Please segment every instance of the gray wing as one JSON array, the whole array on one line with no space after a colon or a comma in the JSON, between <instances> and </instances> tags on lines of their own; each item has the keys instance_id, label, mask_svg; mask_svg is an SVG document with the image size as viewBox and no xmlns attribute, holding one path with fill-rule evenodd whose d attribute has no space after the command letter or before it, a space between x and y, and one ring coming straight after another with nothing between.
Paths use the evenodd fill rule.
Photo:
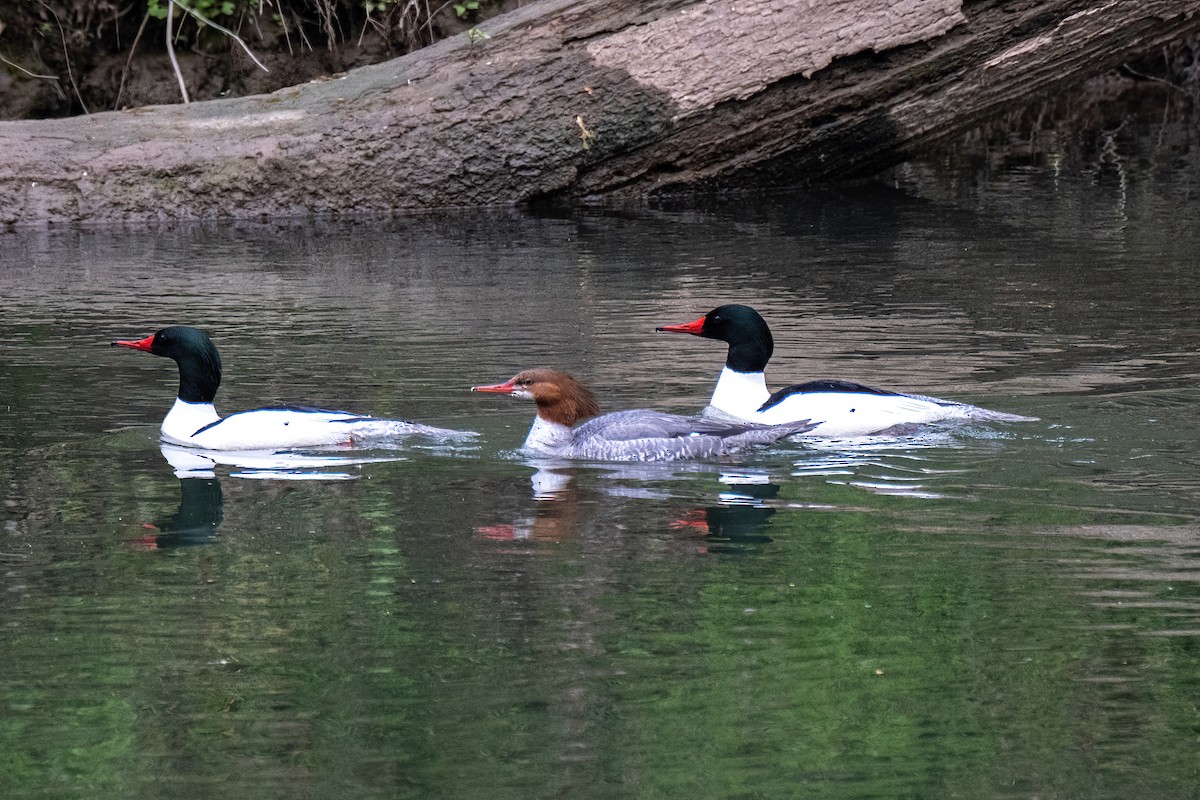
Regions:
<instances>
[{"instance_id":1,"label":"gray wing","mask_svg":"<svg viewBox=\"0 0 1200 800\"><path fill-rule=\"evenodd\" d=\"M698 417L684 416L649 410L637 409L606 414L583 423L576 430L577 437L598 437L612 441L619 441L686 437L696 435L709 435L721 437L734 435L756 427L751 424L730 423Z\"/></svg>"},{"instance_id":2,"label":"gray wing","mask_svg":"<svg viewBox=\"0 0 1200 800\"><path fill-rule=\"evenodd\" d=\"M749 443L763 443L812 429L813 425L806 420L779 426L766 426L693 416L684 416L643 409L636 409L607 414L584 423L576 429L577 437L597 437L612 441L621 441L709 436L725 439L732 437L742 437Z\"/></svg>"},{"instance_id":3,"label":"gray wing","mask_svg":"<svg viewBox=\"0 0 1200 800\"><path fill-rule=\"evenodd\" d=\"M686 417L651 411L634 410L609 414L590 421L576 429L571 451L573 457L623 461L656 461L721 457L753 446L769 444L784 437L809 430L814 426L807 421L777 426L764 426L742 423L731 423L695 417Z\"/></svg>"}]
</instances>

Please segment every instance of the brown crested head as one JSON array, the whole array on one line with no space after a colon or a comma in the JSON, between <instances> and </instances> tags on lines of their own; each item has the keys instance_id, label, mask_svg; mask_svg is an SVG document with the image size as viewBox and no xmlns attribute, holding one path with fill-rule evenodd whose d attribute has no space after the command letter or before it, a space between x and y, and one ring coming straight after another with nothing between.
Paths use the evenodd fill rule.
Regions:
<instances>
[{"instance_id":1,"label":"brown crested head","mask_svg":"<svg viewBox=\"0 0 1200 800\"><path fill-rule=\"evenodd\" d=\"M504 384L474 387L475 391L509 394L513 396L533 399L537 407L537 415L545 420L569 426L598 415L600 411L596 398L590 390L568 373L546 368L535 368L520 372Z\"/></svg>"},{"instance_id":2,"label":"brown crested head","mask_svg":"<svg viewBox=\"0 0 1200 800\"><path fill-rule=\"evenodd\" d=\"M598 415L600 410L594 394L570 374L547 368L538 368L523 371L513 378L512 382L527 391L533 398L537 407L538 415L544 419L569 426Z\"/></svg>"}]
</instances>

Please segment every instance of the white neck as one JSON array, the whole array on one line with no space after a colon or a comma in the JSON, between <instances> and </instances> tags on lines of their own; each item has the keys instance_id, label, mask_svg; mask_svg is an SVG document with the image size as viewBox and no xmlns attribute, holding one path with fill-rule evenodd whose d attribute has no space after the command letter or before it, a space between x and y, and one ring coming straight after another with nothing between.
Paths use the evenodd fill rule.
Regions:
<instances>
[{"instance_id":1,"label":"white neck","mask_svg":"<svg viewBox=\"0 0 1200 800\"><path fill-rule=\"evenodd\" d=\"M200 429L221 419L211 403L189 403L177 397L175 403L161 425L161 435L164 440L181 444L191 444L193 435Z\"/></svg>"},{"instance_id":2,"label":"white neck","mask_svg":"<svg viewBox=\"0 0 1200 800\"><path fill-rule=\"evenodd\" d=\"M746 373L737 372L726 366L721 372L710 402L710 406L728 414L744 418L752 417L757 410L771 396L766 386L764 374L760 372Z\"/></svg>"},{"instance_id":3,"label":"white neck","mask_svg":"<svg viewBox=\"0 0 1200 800\"><path fill-rule=\"evenodd\" d=\"M560 451L571 443L573 435L573 431L571 427L555 422L545 420L538 416L531 427L523 446L523 448L553 454Z\"/></svg>"}]
</instances>

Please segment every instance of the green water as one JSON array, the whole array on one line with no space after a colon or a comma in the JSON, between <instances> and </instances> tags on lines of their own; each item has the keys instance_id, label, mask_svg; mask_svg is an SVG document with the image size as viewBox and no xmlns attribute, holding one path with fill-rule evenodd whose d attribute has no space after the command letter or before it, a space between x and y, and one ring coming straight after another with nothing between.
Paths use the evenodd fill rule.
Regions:
<instances>
[{"instance_id":1,"label":"green water","mask_svg":"<svg viewBox=\"0 0 1200 800\"><path fill-rule=\"evenodd\" d=\"M376 222L9 233L0 260L0 797L622 798L1195 797L1200 786L1200 491L1197 408L1200 230L1190 161L1168 177L1137 171L1124 184L1029 169L992 176L955 204L882 189L690 210L543 216L480 214ZM723 301L753 304L771 321L778 349L767 376L774 386L817 377L857 380L1041 416L1041 423L950 430L844 447L779 446L732 463L642 467L532 463L516 453L532 411L506 398L472 396L466 389L538 364L570 369L595 388L607 410L645 405L683 413L703 407L725 354L713 342L652 334L655 325L688 321ZM476 445L372 453L392 460L284 471L217 465L211 477L177 477L155 440L176 384L170 362L106 345L169 324L194 324L212 333L227 367L217 407L224 412L289 400L479 430Z\"/></svg>"}]
</instances>

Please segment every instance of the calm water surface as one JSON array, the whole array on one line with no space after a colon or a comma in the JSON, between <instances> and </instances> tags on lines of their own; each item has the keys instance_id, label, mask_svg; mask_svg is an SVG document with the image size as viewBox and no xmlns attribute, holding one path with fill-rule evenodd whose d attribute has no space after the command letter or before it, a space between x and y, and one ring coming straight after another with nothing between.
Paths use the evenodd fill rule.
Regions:
<instances>
[{"instance_id":1,"label":"calm water surface","mask_svg":"<svg viewBox=\"0 0 1200 800\"><path fill-rule=\"evenodd\" d=\"M621 798L734 797L1195 797L1200 783L1200 455L1200 323L1200 221L1197 170L1181 164L1165 178L1148 169L1121 178L1014 168L952 198L884 188L697 209L551 216L484 214L328 225L311 223L7 234L0 255L0 795L7 797ZM515 452L532 417L528 405L466 391L536 364L566 368L587 379L609 410L645 405L683 413L702 408L725 355L716 342L653 334L654 325L688 321L723 301L756 305L775 329L774 385L830 376L945 396L1043 418L1040 423L937 431L846 446L786 445L729 463L635 467L531 462ZM155 439L177 381L172 363L106 344L187 323L210 331L227 365L217 407L226 412L282 400L348 408L480 431L477 444L371 452L387 461L304 465L300 470L217 464L213 477L177 477Z\"/></svg>"}]
</instances>

